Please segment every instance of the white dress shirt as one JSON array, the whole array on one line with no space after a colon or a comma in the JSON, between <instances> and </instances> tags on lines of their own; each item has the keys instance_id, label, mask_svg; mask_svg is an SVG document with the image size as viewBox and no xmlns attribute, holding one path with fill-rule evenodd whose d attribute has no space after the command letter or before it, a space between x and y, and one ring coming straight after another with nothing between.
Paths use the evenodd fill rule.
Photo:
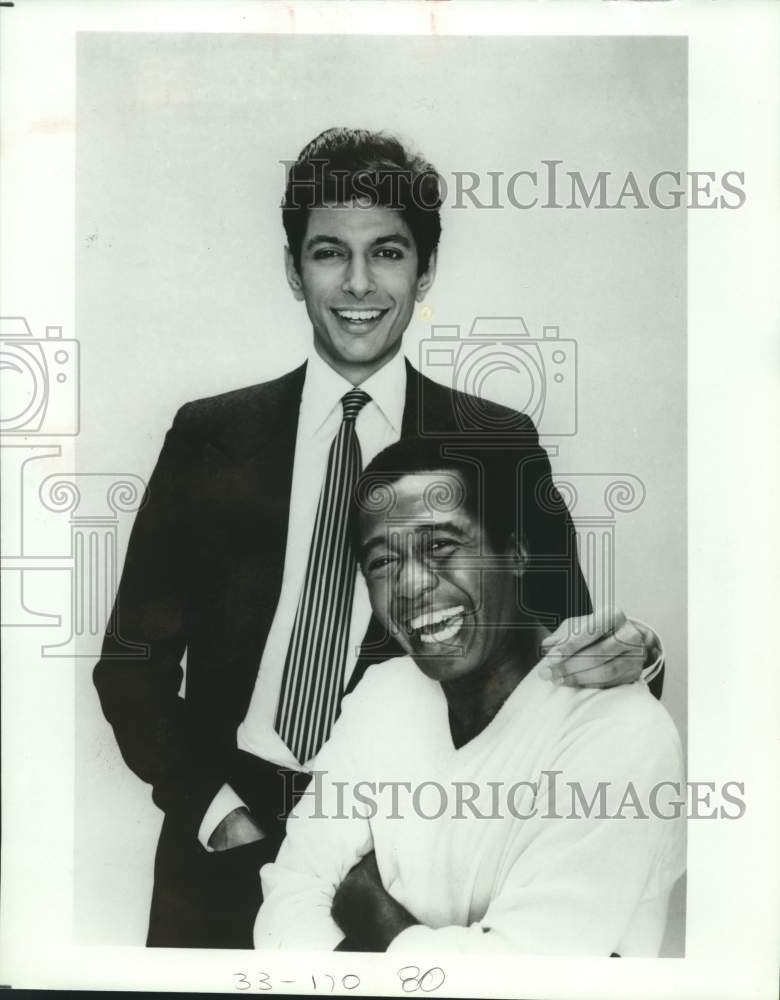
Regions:
<instances>
[{"instance_id":1,"label":"white dress shirt","mask_svg":"<svg viewBox=\"0 0 780 1000\"><path fill-rule=\"evenodd\" d=\"M370 667L353 693L344 699L342 713L313 764L314 779L289 816L286 837L275 862L261 868L263 901L255 925L255 948L334 949L344 936L330 914L335 891L358 860L374 849L383 885L420 923L401 932L387 950L417 952L507 952L550 955L657 956L664 933L670 890L685 867L684 832L684 774L680 740L670 716L642 682L604 690L555 686L539 677L539 664L516 687L487 727L459 749L452 742L446 697L440 684L425 676L410 657L401 657Z\"/></svg>"},{"instance_id":2,"label":"white dress shirt","mask_svg":"<svg viewBox=\"0 0 780 1000\"><path fill-rule=\"evenodd\" d=\"M280 597L261 659L257 678L248 711L237 732L237 747L270 762L289 768L305 769L306 762L298 761L273 727L282 684L284 665L305 575L321 487L324 480L330 446L337 434L343 418L341 399L354 386L313 352L308 360L301 401L294 459L287 541ZM400 439L406 391L406 368L404 354L400 349L393 358L359 386L372 398L358 413L356 428L364 467L382 450ZM357 572L344 683L349 681L371 617L371 611L366 584L361 574ZM208 840L219 822L234 809L244 804L230 786L224 785L212 801L199 829L199 840L208 850Z\"/></svg>"}]
</instances>

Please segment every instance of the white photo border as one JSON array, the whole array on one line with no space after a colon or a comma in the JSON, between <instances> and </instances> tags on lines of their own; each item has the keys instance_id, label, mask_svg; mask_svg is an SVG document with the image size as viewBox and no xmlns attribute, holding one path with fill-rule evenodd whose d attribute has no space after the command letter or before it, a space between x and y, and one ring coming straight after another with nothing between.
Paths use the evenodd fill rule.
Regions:
<instances>
[{"instance_id":1,"label":"white photo border","mask_svg":"<svg viewBox=\"0 0 780 1000\"><path fill-rule=\"evenodd\" d=\"M771 632L778 604L776 522L772 516L777 487L777 375L778 173L780 169L780 9L771 3L722 0L719 4L556 3L308 2L299 3L18 1L15 8L2 8L2 200L3 252L0 276L4 313L22 303L36 329L57 318L66 330L74 330L75 40L82 31L586 35L686 35L689 39L689 170L744 171L747 199L740 211L689 212L688 315L689 780L744 781L747 809L741 820L689 822L686 958L612 961L508 956L486 964L465 956L420 956L420 970L439 965L446 971L446 996L605 997L769 997L776 992L778 930L778 763L776 735L777 672ZM3 797L1 982L13 986L241 993L235 974L246 974L253 994L265 991L261 974L267 974L277 991L316 993L343 992L342 976L360 976L354 995L401 995L398 956L155 950L72 946L73 812L73 674L62 659L25 670L25 637L17 630L3 633ZM73 452L73 440L61 444L61 457Z\"/></svg>"}]
</instances>

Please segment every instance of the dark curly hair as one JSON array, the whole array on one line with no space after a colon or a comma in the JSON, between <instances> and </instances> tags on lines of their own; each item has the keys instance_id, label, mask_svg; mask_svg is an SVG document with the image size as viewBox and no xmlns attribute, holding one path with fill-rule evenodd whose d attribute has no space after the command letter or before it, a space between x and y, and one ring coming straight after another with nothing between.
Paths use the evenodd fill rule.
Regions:
<instances>
[{"instance_id":1,"label":"dark curly hair","mask_svg":"<svg viewBox=\"0 0 780 1000\"><path fill-rule=\"evenodd\" d=\"M408 151L398 138L384 132L334 127L324 131L306 145L289 169L286 191L282 205L282 219L291 253L297 270L301 268L301 251L310 209L330 203L345 204L357 199L373 207L381 206L398 210L414 236L418 257L418 275L426 271L441 234L440 210L442 202L439 175L430 163Z\"/></svg>"}]
</instances>

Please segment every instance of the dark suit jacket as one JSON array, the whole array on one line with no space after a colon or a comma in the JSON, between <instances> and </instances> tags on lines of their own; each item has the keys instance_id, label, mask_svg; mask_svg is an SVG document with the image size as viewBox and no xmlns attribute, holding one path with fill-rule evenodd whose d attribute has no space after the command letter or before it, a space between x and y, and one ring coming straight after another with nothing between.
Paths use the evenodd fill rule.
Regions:
<instances>
[{"instance_id":1,"label":"dark suit jacket","mask_svg":"<svg viewBox=\"0 0 780 1000\"><path fill-rule=\"evenodd\" d=\"M297 422L306 365L276 380L188 404L179 411L166 439L132 532L112 620L94 677L106 718L111 722L124 759L137 775L152 785L154 802L193 837L214 794L225 781L234 788L266 830L275 827L290 804L290 787L281 788L276 767L236 749L236 731L248 708L260 660L279 597L284 559ZM402 434L456 434L478 447L496 446L533 452L549 473L549 463L530 418L491 404L482 404L428 380L407 364L407 389ZM549 517L563 522L565 544L559 554L570 570L553 583L541 581L537 603L551 623L592 610L577 560L573 528L565 505L552 506ZM351 686L355 686L367 665L401 653L373 618ZM146 658L128 657L125 642L145 644ZM186 650L186 693L179 695Z\"/></svg>"}]
</instances>

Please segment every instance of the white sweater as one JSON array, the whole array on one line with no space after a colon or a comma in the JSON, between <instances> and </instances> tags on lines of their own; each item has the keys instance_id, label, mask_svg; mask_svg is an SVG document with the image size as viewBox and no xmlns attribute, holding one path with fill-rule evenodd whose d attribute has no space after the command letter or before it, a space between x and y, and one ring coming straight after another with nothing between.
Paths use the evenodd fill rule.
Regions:
<instances>
[{"instance_id":1,"label":"white sweater","mask_svg":"<svg viewBox=\"0 0 780 1000\"><path fill-rule=\"evenodd\" d=\"M453 746L442 686L426 677L410 658L397 658L372 667L344 703L341 716L314 763L315 778L289 818L278 859L261 870L264 901L255 924L256 948L334 949L344 936L329 914L335 891L354 864L374 848L384 887L421 923L398 934L389 950L503 951L555 955L656 955L662 941L670 889L684 869L684 821L655 816L652 807L670 816L684 786L651 791L662 782L684 782L681 743L670 717L642 682L607 690L558 687L539 677L536 668L519 684L486 729L459 750ZM580 785L579 798L568 783Z\"/></svg>"}]
</instances>

